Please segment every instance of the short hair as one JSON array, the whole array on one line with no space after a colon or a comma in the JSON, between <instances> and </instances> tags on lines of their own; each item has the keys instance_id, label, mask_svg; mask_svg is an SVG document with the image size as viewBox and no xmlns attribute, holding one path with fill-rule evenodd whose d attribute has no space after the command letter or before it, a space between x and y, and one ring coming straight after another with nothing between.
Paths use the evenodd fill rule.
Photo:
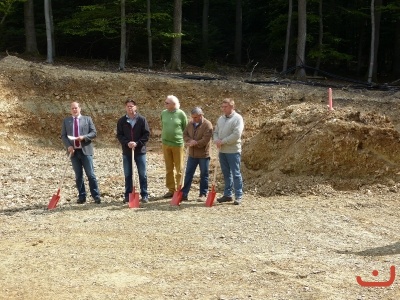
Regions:
<instances>
[{"instance_id":1,"label":"short hair","mask_svg":"<svg viewBox=\"0 0 400 300\"><path fill-rule=\"evenodd\" d=\"M194 115L194 114L197 115L204 115L204 114L201 108L200 107L196 107L191 110L191 114Z\"/></svg>"},{"instance_id":2,"label":"short hair","mask_svg":"<svg viewBox=\"0 0 400 300\"><path fill-rule=\"evenodd\" d=\"M223 103L229 104L230 106L235 107L235 103L234 100L230 98L227 98L223 100Z\"/></svg>"},{"instance_id":3,"label":"short hair","mask_svg":"<svg viewBox=\"0 0 400 300\"><path fill-rule=\"evenodd\" d=\"M179 109L180 108L180 104L179 100L176 96L172 95L168 95L167 98L169 100L173 103L174 103L175 108Z\"/></svg>"},{"instance_id":4,"label":"short hair","mask_svg":"<svg viewBox=\"0 0 400 300\"><path fill-rule=\"evenodd\" d=\"M133 103L136 107L136 102L132 99L128 98L125 102L125 105L129 103Z\"/></svg>"}]
</instances>

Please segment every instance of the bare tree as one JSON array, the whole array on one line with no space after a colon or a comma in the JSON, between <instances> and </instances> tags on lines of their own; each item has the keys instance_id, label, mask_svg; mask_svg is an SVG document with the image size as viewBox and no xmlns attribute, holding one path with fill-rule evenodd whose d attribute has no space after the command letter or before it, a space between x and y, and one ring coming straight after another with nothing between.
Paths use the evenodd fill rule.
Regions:
<instances>
[{"instance_id":1,"label":"bare tree","mask_svg":"<svg viewBox=\"0 0 400 300\"><path fill-rule=\"evenodd\" d=\"M237 64L241 64L242 50L242 1L240 0L236 0L236 16L235 29L236 27L235 34L235 47L234 51L235 55L235 61Z\"/></svg>"},{"instance_id":2,"label":"bare tree","mask_svg":"<svg viewBox=\"0 0 400 300\"><path fill-rule=\"evenodd\" d=\"M148 67L151 68L153 67L153 63L152 44L152 40L151 21L151 0L147 0L147 25L148 43L148 55L149 63Z\"/></svg>"},{"instance_id":3,"label":"bare tree","mask_svg":"<svg viewBox=\"0 0 400 300\"><path fill-rule=\"evenodd\" d=\"M371 9L370 7L371 13L371 36L370 55L370 60L368 72L368 80L367 78L368 83L371 83L372 82L372 78L374 66L375 48L374 49L375 41L375 5L374 0L371 0Z\"/></svg>"},{"instance_id":4,"label":"bare tree","mask_svg":"<svg viewBox=\"0 0 400 300\"><path fill-rule=\"evenodd\" d=\"M34 55L38 55L39 54L37 46L36 33L35 29L34 12L34 1L32 0L27 0L24 4L24 18L25 34L25 38L26 44L25 53Z\"/></svg>"},{"instance_id":5,"label":"bare tree","mask_svg":"<svg viewBox=\"0 0 400 300\"><path fill-rule=\"evenodd\" d=\"M306 80L306 73L303 67L305 64L305 57L306 35L306 25L307 21L306 6L306 0L298 0L298 39L297 43L296 64L297 67L296 72L296 77L301 80Z\"/></svg>"},{"instance_id":6,"label":"bare tree","mask_svg":"<svg viewBox=\"0 0 400 300\"><path fill-rule=\"evenodd\" d=\"M202 53L203 57L207 59L208 57L208 44L209 40L208 31L209 3L209 0L204 0L203 3L202 23Z\"/></svg>"},{"instance_id":7,"label":"bare tree","mask_svg":"<svg viewBox=\"0 0 400 300\"><path fill-rule=\"evenodd\" d=\"M126 59L126 52L127 54L126 47L127 47L126 42L126 5L125 0L121 0L121 43L119 69L119 70L123 70L125 69Z\"/></svg>"},{"instance_id":8,"label":"bare tree","mask_svg":"<svg viewBox=\"0 0 400 300\"><path fill-rule=\"evenodd\" d=\"M321 60L321 56L323 48L323 32L324 34L323 27L323 13L322 8L323 0L320 0L319 3L319 29L318 44L319 54L320 54L317 58L316 66L316 70L314 71L314 75L315 77L318 73L318 69L320 68Z\"/></svg>"},{"instance_id":9,"label":"bare tree","mask_svg":"<svg viewBox=\"0 0 400 300\"><path fill-rule=\"evenodd\" d=\"M374 3L375 9L375 18L374 16L375 22L375 27L374 48L374 55L373 59L374 63L373 64L372 79L373 81L377 81L378 60L379 47L380 39L380 29L382 10L382 0L375 0L375 5Z\"/></svg>"},{"instance_id":10,"label":"bare tree","mask_svg":"<svg viewBox=\"0 0 400 300\"><path fill-rule=\"evenodd\" d=\"M182 27L182 0L174 0L174 5L173 28L173 37L172 41L171 60L169 64L169 68L172 70L176 70L181 71L181 49Z\"/></svg>"},{"instance_id":11,"label":"bare tree","mask_svg":"<svg viewBox=\"0 0 400 300\"><path fill-rule=\"evenodd\" d=\"M44 8L46 27L47 47L47 58L46 62L51 64L54 62L55 52L54 30L53 25L53 21L51 4L51 0L44 0Z\"/></svg>"},{"instance_id":12,"label":"bare tree","mask_svg":"<svg viewBox=\"0 0 400 300\"><path fill-rule=\"evenodd\" d=\"M396 25L394 40L394 53L400 53L400 20L397 20ZM394 56L394 68L393 72L395 76L400 76L400 55L396 55L398 56Z\"/></svg>"},{"instance_id":13,"label":"bare tree","mask_svg":"<svg viewBox=\"0 0 400 300\"><path fill-rule=\"evenodd\" d=\"M285 50L283 62L283 71L284 73L287 69L288 61L288 57L290 41L291 28L292 14L293 9L292 0L289 0L288 16L288 20L286 33Z\"/></svg>"}]
</instances>

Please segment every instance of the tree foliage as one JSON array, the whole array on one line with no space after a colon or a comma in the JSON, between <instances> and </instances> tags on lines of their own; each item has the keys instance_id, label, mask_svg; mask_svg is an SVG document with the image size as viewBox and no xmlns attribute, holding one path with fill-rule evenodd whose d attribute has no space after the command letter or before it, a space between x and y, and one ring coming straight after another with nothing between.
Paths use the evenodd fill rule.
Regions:
<instances>
[{"instance_id":1,"label":"tree foliage","mask_svg":"<svg viewBox=\"0 0 400 300\"><path fill-rule=\"evenodd\" d=\"M361 77L365 76L367 70L371 37L370 0L323 0L323 39L321 45L319 39L320 27L319 0L307 0L307 26L305 50L305 61L312 67L318 59L321 63L321 67L328 71ZM121 35L120 0L52 0L56 48L56 55L115 60L119 60ZM238 61L235 57L235 24L236 0L215 0L209 1L207 24L207 50L203 49L202 15L203 7L203 0L182 0L182 31L179 35L182 49L182 63L200 66L209 66L215 64L234 64ZM262 0L242 0L242 42L241 61L244 66L249 66L254 61L260 62L256 68L274 68L281 69L285 49L289 0L266 1ZM382 0L382 6L375 8L382 14L377 65L379 74L400 74L400 43L399 39L400 5L399 0ZM173 40L177 37L173 30L173 1L168 0L151 1L151 22L152 50L155 67L168 63L171 57L171 47ZM126 0L126 13L127 39L129 46L127 63L140 64L148 60L147 53L148 49L147 0ZM1 0L0 5L0 18L1 23L0 51L10 50L23 53L25 47L23 9L23 0ZM39 53L46 53L45 24L43 10L43 1L35 1L35 23ZM288 67L296 65L298 1L293 1L293 10L288 51Z\"/></svg>"}]
</instances>

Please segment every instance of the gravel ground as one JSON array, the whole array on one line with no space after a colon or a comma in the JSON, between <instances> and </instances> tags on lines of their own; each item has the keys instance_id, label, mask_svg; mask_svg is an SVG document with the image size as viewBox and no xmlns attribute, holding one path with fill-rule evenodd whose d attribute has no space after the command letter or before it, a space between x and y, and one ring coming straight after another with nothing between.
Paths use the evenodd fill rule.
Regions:
<instances>
[{"instance_id":1,"label":"gravel ground","mask_svg":"<svg viewBox=\"0 0 400 300\"><path fill-rule=\"evenodd\" d=\"M0 235L0 299L336 299L398 299L400 295L398 279L388 288L368 288L357 285L356 276L361 276L364 281L388 281L390 266L399 264L400 244L398 237L399 203L397 193L368 191L364 192L334 192L307 197L293 196L262 197L246 192L243 205L219 204L210 208L196 201L185 202L179 207L170 207L169 200L159 198L165 192L163 166L160 152L155 145L148 155L151 202L138 209L130 209L122 203L123 183L120 150L116 148L97 148L95 158L96 172L103 195L103 204L97 205L92 202L82 205L77 205L71 166L67 165L60 204L55 210L46 210L48 202L56 191L66 163L64 153L60 150L37 148L24 153L7 153L0 158L2 170L1 180ZM374 269L380 272L376 278L370 274ZM196 195L196 183L191 194Z\"/></svg>"}]
</instances>

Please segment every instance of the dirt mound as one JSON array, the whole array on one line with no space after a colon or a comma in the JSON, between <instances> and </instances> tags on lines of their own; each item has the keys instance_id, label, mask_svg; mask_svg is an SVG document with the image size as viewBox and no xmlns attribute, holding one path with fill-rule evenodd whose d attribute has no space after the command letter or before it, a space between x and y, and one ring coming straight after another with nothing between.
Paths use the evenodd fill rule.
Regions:
<instances>
[{"instance_id":1,"label":"dirt mound","mask_svg":"<svg viewBox=\"0 0 400 300\"><path fill-rule=\"evenodd\" d=\"M364 185L381 184L392 185L400 179L400 159L398 152L400 141L400 135L387 117L374 112L362 113L353 109L349 109L329 111L323 106L316 107L309 104L301 104L289 106L264 123L259 133L243 146L243 159L245 170L246 186L252 188L265 195L293 193L310 193L319 185L326 185L338 190L358 189Z\"/></svg>"}]
</instances>

